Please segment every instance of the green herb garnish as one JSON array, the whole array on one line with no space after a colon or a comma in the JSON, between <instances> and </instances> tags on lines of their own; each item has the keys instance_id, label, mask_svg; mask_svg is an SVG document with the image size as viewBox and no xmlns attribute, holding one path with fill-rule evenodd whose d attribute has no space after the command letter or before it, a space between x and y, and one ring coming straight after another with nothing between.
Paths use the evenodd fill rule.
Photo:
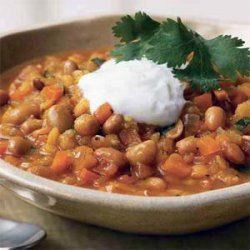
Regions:
<instances>
[{"instance_id":1,"label":"green herb garnish","mask_svg":"<svg viewBox=\"0 0 250 250\"><path fill-rule=\"evenodd\" d=\"M244 130L249 124L250 126L250 117L245 117L239 120L235 123L235 127L239 130Z\"/></svg>"},{"instance_id":2,"label":"green herb garnish","mask_svg":"<svg viewBox=\"0 0 250 250\"><path fill-rule=\"evenodd\" d=\"M97 57L90 60L93 62L99 67L105 62L105 60L101 58L99 58Z\"/></svg>"},{"instance_id":3,"label":"green herb garnish","mask_svg":"<svg viewBox=\"0 0 250 250\"><path fill-rule=\"evenodd\" d=\"M121 18L121 21L116 23L113 29L114 35L119 38L121 43L116 45L110 55L120 61L126 61L145 57L157 63L162 64L166 63L170 67L172 67L175 77L190 82L191 87L205 92L220 88L219 80L223 79L235 81L238 75L246 76L250 76L250 52L249 48L242 48L245 42L238 38L233 38L227 35L222 37L222 35L210 40L205 39L199 34L183 24L179 17L177 21L167 18L164 22L160 23L152 19L146 14L141 12L136 12L134 18L128 15Z\"/></svg>"}]
</instances>

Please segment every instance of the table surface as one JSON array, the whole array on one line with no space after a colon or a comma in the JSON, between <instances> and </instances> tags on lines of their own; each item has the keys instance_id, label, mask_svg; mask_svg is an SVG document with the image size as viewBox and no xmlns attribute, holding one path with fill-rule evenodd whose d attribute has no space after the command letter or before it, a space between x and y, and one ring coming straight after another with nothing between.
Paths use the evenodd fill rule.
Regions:
<instances>
[{"instance_id":1,"label":"table surface","mask_svg":"<svg viewBox=\"0 0 250 250\"><path fill-rule=\"evenodd\" d=\"M250 220L246 219L215 229L208 231L189 235L177 236L150 236L136 235L118 232L81 223L60 217L32 206L16 197L13 193L4 189L0 185L0 217L37 224L43 227L46 231L48 236L40 245L35 247L36 250L76 250L80 249L87 250L134 250L132 249L155 250L166 249L170 250L174 249L183 250L199 250L203 249L218 250L241 250L250 249Z\"/></svg>"}]
</instances>

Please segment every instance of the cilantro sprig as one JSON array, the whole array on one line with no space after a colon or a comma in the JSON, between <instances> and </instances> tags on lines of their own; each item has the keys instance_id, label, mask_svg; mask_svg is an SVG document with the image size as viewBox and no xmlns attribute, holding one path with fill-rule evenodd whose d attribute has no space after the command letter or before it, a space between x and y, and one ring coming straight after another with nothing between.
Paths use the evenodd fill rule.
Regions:
<instances>
[{"instance_id":1,"label":"cilantro sprig","mask_svg":"<svg viewBox=\"0 0 250 250\"><path fill-rule=\"evenodd\" d=\"M179 17L176 21L172 19L167 19L161 23L154 20L146 14L138 11L133 18L129 15L121 17L121 21L117 22L113 29L114 35L120 39L120 43L115 46L110 55L120 61L126 61L145 57L159 64L166 64L171 67L176 78L190 82L191 87L206 92L220 88L219 80L223 79L235 81L238 75L246 76L250 76L250 52L249 48L243 48L244 43L241 39L222 35L210 40L205 39L199 34L183 24Z\"/></svg>"}]
</instances>

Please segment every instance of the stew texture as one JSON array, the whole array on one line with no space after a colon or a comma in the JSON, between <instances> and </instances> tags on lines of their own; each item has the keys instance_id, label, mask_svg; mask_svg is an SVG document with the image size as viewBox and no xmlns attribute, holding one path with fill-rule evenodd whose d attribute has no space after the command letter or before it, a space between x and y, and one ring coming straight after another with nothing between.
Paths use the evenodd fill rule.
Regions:
<instances>
[{"instance_id":1,"label":"stew texture","mask_svg":"<svg viewBox=\"0 0 250 250\"><path fill-rule=\"evenodd\" d=\"M184 95L187 102L177 123L172 126L162 128L152 125L139 123L132 118L115 113L109 103L104 103L96 110L94 114L90 114L88 100L84 99L77 86L80 77L97 69L103 61L108 59L108 49L90 52L74 51L43 57L11 72L9 80L4 82L5 88L0 90L0 158L18 167L31 173L67 184L90 188L110 192L150 196L178 196L201 192L231 186L250 181L249 169L250 155L250 126L247 122L250 118L250 80L239 77L235 83L229 82L221 82L221 89L207 93L201 93L191 90L186 83Z\"/></svg>"}]
</instances>

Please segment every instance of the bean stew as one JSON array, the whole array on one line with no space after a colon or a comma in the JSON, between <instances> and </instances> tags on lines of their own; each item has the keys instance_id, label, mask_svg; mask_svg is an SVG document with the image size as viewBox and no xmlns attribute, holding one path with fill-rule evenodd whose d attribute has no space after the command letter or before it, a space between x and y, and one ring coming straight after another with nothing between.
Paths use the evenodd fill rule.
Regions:
<instances>
[{"instance_id":1,"label":"bean stew","mask_svg":"<svg viewBox=\"0 0 250 250\"><path fill-rule=\"evenodd\" d=\"M244 123L244 119L250 119L250 79L239 77L235 83L229 82L220 82L221 88L207 93L192 90L187 86L184 93L186 103L179 119L174 125L163 128L148 124L139 123L132 118L114 112L110 103L104 103L91 115L88 100L83 97L77 86L79 79L84 75L97 69L101 65L92 59L99 58L98 62L108 60L109 50L97 50L95 51L70 51L55 55L51 55L35 60L4 74L1 78L0 93L0 157L5 161L28 172L66 184L110 192L148 196L178 196L196 193L232 186L250 181L249 169L250 155L250 123Z\"/></svg>"}]
</instances>

